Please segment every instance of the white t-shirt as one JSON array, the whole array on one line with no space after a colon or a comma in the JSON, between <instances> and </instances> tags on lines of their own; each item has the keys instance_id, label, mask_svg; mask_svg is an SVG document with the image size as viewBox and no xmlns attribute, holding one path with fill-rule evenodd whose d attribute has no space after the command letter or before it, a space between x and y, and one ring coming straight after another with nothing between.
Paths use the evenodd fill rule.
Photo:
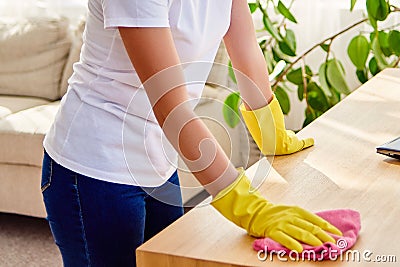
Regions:
<instances>
[{"instance_id":1,"label":"white t-shirt","mask_svg":"<svg viewBox=\"0 0 400 267\"><path fill-rule=\"evenodd\" d=\"M118 30L117 26L136 27L170 27L177 51L183 66L189 96L195 104L200 96L220 43L230 24L231 0L89 0L88 5L89 9L86 26L83 37L84 43L82 49L80 61L74 65L74 73L69 80L69 90L62 100L60 109L52 126L44 141L44 146L48 154L58 163L76 172L98 179L117 183L146 186L158 186L171 176L177 166L177 153L168 142L156 121L146 94L126 52ZM163 50L163 43L158 46Z\"/></svg>"}]
</instances>

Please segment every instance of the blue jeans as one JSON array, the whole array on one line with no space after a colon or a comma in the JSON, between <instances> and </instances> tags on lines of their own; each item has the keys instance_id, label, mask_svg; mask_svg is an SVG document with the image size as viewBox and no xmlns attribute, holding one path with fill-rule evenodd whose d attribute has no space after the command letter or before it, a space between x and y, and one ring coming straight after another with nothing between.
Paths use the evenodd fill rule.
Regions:
<instances>
[{"instance_id":1,"label":"blue jeans","mask_svg":"<svg viewBox=\"0 0 400 267\"><path fill-rule=\"evenodd\" d=\"M136 186L118 184L94 179L74 172L58 164L45 152L43 161L41 186L49 223L55 242L58 246L62 255L64 266L70 267L93 266L136 266L135 249L144 242L169 225L183 214L182 202L180 193L178 177L176 171L171 177L168 182L159 187L151 188L143 188Z\"/></svg>"}]
</instances>

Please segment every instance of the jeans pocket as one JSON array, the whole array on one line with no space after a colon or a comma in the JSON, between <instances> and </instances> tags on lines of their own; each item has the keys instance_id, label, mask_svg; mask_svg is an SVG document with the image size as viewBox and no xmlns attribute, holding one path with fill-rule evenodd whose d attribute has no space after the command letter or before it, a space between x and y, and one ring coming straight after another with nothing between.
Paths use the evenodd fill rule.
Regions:
<instances>
[{"instance_id":1,"label":"jeans pocket","mask_svg":"<svg viewBox=\"0 0 400 267\"><path fill-rule=\"evenodd\" d=\"M53 161L50 157L45 151L44 154L44 155L42 167L41 189L42 193L47 189L49 188L51 183L52 177Z\"/></svg>"}]
</instances>

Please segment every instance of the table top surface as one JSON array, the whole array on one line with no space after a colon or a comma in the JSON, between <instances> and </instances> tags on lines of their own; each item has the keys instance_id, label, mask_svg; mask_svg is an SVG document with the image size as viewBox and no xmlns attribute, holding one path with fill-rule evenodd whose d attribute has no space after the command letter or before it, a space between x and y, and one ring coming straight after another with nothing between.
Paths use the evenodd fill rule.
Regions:
<instances>
[{"instance_id":1,"label":"table top surface","mask_svg":"<svg viewBox=\"0 0 400 267\"><path fill-rule=\"evenodd\" d=\"M400 136L400 69L386 69L373 78L298 133L300 137L312 137L316 140L314 146L293 155L262 159L246 171L249 177L264 181L258 190L271 202L300 206L314 212L327 209L350 208L360 212L362 227L358 241L352 249L369 255L370 261L379 260L379 256L396 256L397 263L386 263L390 266L397 266L400 261L400 233L398 224L400 220L400 161L376 153L375 147ZM253 237L248 236L244 231L224 218L209 205L199 205L159 234L137 249L138 267L155 266L283 266L289 264L298 264L302 266L340 266L367 265L366 260L355 261L293 262L289 259L287 263L276 259L260 260L252 247ZM375 266L376 262L370 262L368 266Z\"/></svg>"}]
</instances>

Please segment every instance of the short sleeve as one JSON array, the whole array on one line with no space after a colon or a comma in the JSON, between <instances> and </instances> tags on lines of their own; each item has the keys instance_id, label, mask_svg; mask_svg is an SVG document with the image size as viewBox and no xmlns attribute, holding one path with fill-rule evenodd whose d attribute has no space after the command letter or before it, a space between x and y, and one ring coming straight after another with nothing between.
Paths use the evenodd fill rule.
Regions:
<instances>
[{"instance_id":1,"label":"short sleeve","mask_svg":"<svg viewBox=\"0 0 400 267\"><path fill-rule=\"evenodd\" d=\"M123 27L169 27L169 22L168 17L169 9L168 0L101 0L102 4L104 20L104 28L110 28L122 26Z\"/></svg>"}]
</instances>

